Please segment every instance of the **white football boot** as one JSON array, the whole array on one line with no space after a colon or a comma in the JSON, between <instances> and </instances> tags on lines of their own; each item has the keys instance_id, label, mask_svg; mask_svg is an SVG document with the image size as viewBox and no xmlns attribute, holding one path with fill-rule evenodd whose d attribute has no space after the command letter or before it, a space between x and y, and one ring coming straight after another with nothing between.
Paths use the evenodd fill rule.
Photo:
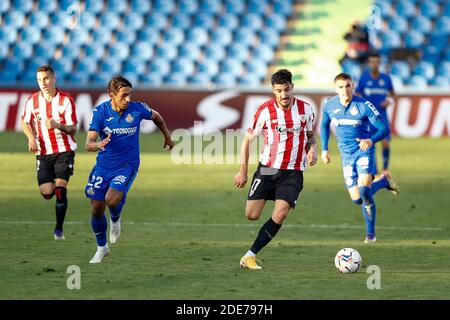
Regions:
<instances>
[{"instance_id":1,"label":"white football boot","mask_svg":"<svg viewBox=\"0 0 450 320\"><path fill-rule=\"evenodd\" d=\"M115 244L120 236L121 232L121 216L117 222L115 222L115 223L110 220L110 233L109 231L110 242L111 244Z\"/></svg>"},{"instance_id":2,"label":"white football boot","mask_svg":"<svg viewBox=\"0 0 450 320\"><path fill-rule=\"evenodd\" d=\"M99 247L99 245L95 254L89 262L90 263L92 264L101 263L103 258L109 256L110 252L108 245L106 244L105 246Z\"/></svg>"}]
</instances>

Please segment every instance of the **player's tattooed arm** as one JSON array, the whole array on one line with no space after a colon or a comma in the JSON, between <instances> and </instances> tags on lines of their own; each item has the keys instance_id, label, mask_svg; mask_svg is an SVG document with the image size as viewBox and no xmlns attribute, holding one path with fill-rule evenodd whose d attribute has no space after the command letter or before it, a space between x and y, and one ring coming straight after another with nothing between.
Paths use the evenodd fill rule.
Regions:
<instances>
[{"instance_id":1,"label":"player's tattooed arm","mask_svg":"<svg viewBox=\"0 0 450 320\"><path fill-rule=\"evenodd\" d=\"M316 164L318 156L317 155L318 145L313 131L307 131L307 136L308 140L306 146L307 155L308 163L311 166Z\"/></svg>"},{"instance_id":2,"label":"player's tattooed arm","mask_svg":"<svg viewBox=\"0 0 450 320\"><path fill-rule=\"evenodd\" d=\"M76 133L77 129L76 125L67 125L56 122L54 119L46 119L45 122L46 127L49 129L57 129L67 134L68 135L73 135Z\"/></svg>"}]
</instances>

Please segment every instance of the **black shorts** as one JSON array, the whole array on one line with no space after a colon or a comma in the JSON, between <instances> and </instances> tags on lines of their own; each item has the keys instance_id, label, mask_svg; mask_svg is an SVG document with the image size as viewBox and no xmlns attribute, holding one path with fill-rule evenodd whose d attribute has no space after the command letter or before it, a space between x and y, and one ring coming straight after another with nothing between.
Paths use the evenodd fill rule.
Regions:
<instances>
[{"instance_id":1,"label":"black shorts","mask_svg":"<svg viewBox=\"0 0 450 320\"><path fill-rule=\"evenodd\" d=\"M73 175L74 169L74 163L75 153L72 151L68 152L65 152L47 155L40 155L36 156L37 179L39 185L50 182L53 182L57 178L69 181L70 176Z\"/></svg>"},{"instance_id":2,"label":"black shorts","mask_svg":"<svg viewBox=\"0 0 450 320\"><path fill-rule=\"evenodd\" d=\"M295 208L299 194L303 188L303 171L293 170L285 170L268 167L260 164L253 176L248 196L248 200L258 200L262 199L267 200L274 200L279 199L287 201L292 208Z\"/></svg>"}]
</instances>

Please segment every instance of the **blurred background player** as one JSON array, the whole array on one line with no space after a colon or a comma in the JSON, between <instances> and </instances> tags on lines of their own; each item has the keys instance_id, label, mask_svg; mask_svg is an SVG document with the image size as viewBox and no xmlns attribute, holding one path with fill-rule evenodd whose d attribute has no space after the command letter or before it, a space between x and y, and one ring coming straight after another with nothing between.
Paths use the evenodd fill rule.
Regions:
<instances>
[{"instance_id":1,"label":"blurred background player","mask_svg":"<svg viewBox=\"0 0 450 320\"><path fill-rule=\"evenodd\" d=\"M120 75L111 79L108 84L108 92L111 99L94 108L87 135L86 149L93 152L99 151L94 168L91 172L85 190L86 196L91 199L91 211L92 215L91 224L96 237L98 248L90 263L101 263L102 259L110 254L106 236L107 224L105 213L106 205L110 210L110 243L116 243L121 233L120 217L123 206L126 200L126 196L137 174L140 162L139 145L140 124L143 119L152 120L164 135L164 142L163 147L167 150L172 149L174 144L169 131L161 115L144 103L131 101L132 84L125 78ZM102 140L97 142L98 137Z\"/></svg>"},{"instance_id":2,"label":"blurred background player","mask_svg":"<svg viewBox=\"0 0 450 320\"><path fill-rule=\"evenodd\" d=\"M357 86L355 94L359 95L372 103L381 115L388 126L390 126L387 114L387 108L394 103L394 99L395 95L392 81L389 75L380 72L379 68L380 66L380 55L376 53L370 53L368 59L368 69L362 74ZM381 141L382 143L383 173L385 174L389 174L388 168L389 166L390 150L389 140L390 142L390 135L389 135ZM375 158L374 165L374 174L377 174L376 152L374 147ZM373 125L370 130L374 130Z\"/></svg>"},{"instance_id":3,"label":"blurred background player","mask_svg":"<svg viewBox=\"0 0 450 320\"><path fill-rule=\"evenodd\" d=\"M36 76L40 91L31 95L26 102L22 117L22 123L23 131L28 139L28 150L36 154L37 168L37 177L40 193L47 201L56 195L55 209L56 213L56 225L54 231L54 240L64 240L63 225L68 206L67 193L67 186L74 169L74 159L77 146L74 137L77 122L75 102L70 95L57 89L55 72L51 66L44 65L37 68Z\"/></svg>"},{"instance_id":4,"label":"blurred background player","mask_svg":"<svg viewBox=\"0 0 450 320\"><path fill-rule=\"evenodd\" d=\"M341 155L344 178L351 200L358 205L362 205L362 212L366 222L367 229L365 243L376 242L375 228L376 216L376 206L373 196L379 189L384 188L391 190L398 190L397 186L387 174L372 184L372 166L375 159L372 150L373 144L385 138L389 133L389 128L380 114L370 102L358 96L353 95L354 88L351 76L345 73L341 73L336 76L334 80L337 95L329 99L324 106L321 127L322 149L322 159L325 164L330 162L331 158L328 146L330 131L330 122L335 126L338 145ZM376 131L370 132L369 123L373 125Z\"/></svg>"},{"instance_id":5,"label":"blurred background player","mask_svg":"<svg viewBox=\"0 0 450 320\"><path fill-rule=\"evenodd\" d=\"M263 131L266 137L258 168L254 174L248 196L246 207L246 217L250 220L257 220L260 216L267 200L274 200L275 204L272 215L261 228L256 239L250 249L240 260L240 267L251 269L261 269L256 260L256 254L273 239L281 227L290 210L294 209L299 195L303 187L303 172L306 168L306 164L313 165L317 163L317 145L313 130L314 113L310 105L301 100L294 98L293 91L292 75L287 69L280 69L271 78L272 88L275 98L263 103L255 113L253 122L248 130L241 147L241 162L240 169L234 180L234 185L238 188L243 188L247 182L248 164L251 141Z\"/></svg>"}]
</instances>

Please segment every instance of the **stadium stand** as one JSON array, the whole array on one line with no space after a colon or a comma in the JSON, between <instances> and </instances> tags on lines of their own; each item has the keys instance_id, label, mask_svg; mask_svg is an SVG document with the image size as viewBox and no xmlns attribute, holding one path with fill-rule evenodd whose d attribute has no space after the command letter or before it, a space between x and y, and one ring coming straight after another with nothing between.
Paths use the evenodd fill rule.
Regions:
<instances>
[{"instance_id":1,"label":"stadium stand","mask_svg":"<svg viewBox=\"0 0 450 320\"><path fill-rule=\"evenodd\" d=\"M206 85L258 85L264 82L269 65L275 54L279 39L285 30L294 0L77 0L0 0L0 83L15 86L35 86L33 75L38 64L51 63L57 71L60 85L65 86L104 85L108 78L117 73L128 74L137 85L184 85L188 83Z\"/></svg>"}]
</instances>

